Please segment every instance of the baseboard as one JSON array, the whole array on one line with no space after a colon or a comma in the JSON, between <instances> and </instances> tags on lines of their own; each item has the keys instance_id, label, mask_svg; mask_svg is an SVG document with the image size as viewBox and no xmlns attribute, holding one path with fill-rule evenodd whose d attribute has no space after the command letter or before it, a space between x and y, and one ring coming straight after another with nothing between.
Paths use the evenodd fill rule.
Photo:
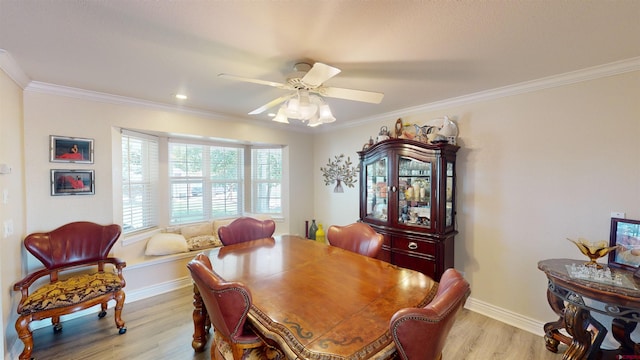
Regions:
<instances>
[{"instance_id":1,"label":"baseboard","mask_svg":"<svg viewBox=\"0 0 640 360\"><path fill-rule=\"evenodd\" d=\"M135 291L127 292L125 303L135 302L141 300L166 293L172 291L185 287L194 285L190 277L181 278L147 287L136 290Z\"/></svg>"},{"instance_id":2,"label":"baseboard","mask_svg":"<svg viewBox=\"0 0 640 360\"><path fill-rule=\"evenodd\" d=\"M499 321L539 336L544 336L544 332L543 329L544 323L535 320L513 312L503 309L482 301L469 297L465 305L465 308L477 313Z\"/></svg>"}]
</instances>

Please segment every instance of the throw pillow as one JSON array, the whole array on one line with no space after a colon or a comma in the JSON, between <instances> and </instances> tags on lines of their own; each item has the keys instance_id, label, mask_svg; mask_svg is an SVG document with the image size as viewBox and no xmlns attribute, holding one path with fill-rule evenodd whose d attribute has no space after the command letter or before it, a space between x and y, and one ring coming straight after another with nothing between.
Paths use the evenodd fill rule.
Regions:
<instances>
[{"instance_id":1,"label":"throw pillow","mask_svg":"<svg viewBox=\"0 0 640 360\"><path fill-rule=\"evenodd\" d=\"M147 243L145 254L153 256L173 254L185 252L189 251L187 243L183 235L171 233L158 233L153 235Z\"/></svg>"},{"instance_id":2,"label":"throw pillow","mask_svg":"<svg viewBox=\"0 0 640 360\"><path fill-rule=\"evenodd\" d=\"M212 235L212 225L210 222L195 225L187 226L182 227L181 232L183 236L187 239L198 236L205 235Z\"/></svg>"},{"instance_id":3,"label":"throw pillow","mask_svg":"<svg viewBox=\"0 0 640 360\"><path fill-rule=\"evenodd\" d=\"M217 236L209 235L199 235L186 239L188 246L191 251L199 250L209 248L222 246L221 242Z\"/></svg>"}]
</instances>

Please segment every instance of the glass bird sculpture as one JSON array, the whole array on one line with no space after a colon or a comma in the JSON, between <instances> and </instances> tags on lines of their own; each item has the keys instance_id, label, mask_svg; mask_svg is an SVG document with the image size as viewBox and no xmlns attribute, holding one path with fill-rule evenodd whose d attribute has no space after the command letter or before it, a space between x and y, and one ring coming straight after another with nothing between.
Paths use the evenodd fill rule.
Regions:
<instances>
[{"instance_id":1,"label":"glass bird sculpture","mask_svg":"<svg viewBox=\"0 0 640 360\"><path fill-rule=\"evenodd\" d=\"M568 238L566 239L574 243L583 254L587 256L590 260L583 265L597 268L602 270L603 266L597 263L596 260L606 255L611 251L617 248L619 246L608 246L607 242L603 240L593 243L586 240L587 239L580 238L576 241Z\"/></svg>"}]
</instances>

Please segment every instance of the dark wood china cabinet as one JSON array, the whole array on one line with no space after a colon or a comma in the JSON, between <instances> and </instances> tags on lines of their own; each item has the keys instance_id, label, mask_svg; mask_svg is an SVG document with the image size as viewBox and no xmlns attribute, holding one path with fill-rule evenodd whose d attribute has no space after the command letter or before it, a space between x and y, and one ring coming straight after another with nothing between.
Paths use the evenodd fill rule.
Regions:
<instances>
[{"instance_id":1,"label":"dark wood china cabinet","mask_svg":"<svg viewBox=\"0 0 640 360\"><path fill-rule=\"evenodd\" d=\"M444 270L454 266L454 238L457 233L455 226L455 188L456 178L455 171L456 153L459 147L451 144L428 144L412 140L398 139L389 139L377 143L358 153L360 158L360 219L371 226L385 238L383 248L378 258L399 266L417 270L439 281Z\"/></svg>"}]
</instances>

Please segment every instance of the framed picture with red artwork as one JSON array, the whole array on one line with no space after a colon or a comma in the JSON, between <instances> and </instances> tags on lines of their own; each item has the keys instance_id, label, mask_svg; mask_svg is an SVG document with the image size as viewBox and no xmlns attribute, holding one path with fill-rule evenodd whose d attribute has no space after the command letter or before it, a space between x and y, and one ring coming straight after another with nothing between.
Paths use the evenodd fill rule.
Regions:
<instances>
[{"instance_id":1,"label":"framed picture with red artwork","mask_svg":"<svg viewBox=\"0 0 640 360\"><path fill-rule=\"evenodd\" d=\"M51 135L50 138L50 162L80 163L89 164L94 163L94 140L89 138L67 137Z\"/></svg>"},{"instance_id":2,"label":"framed picture with red artwork","mask_svg":"<svg viewBox=\"0 0 640 360\"><path fill-rule=\"evenodd\" d=\"M91 195L95 194L94 170L80 170L58 169L51 169L51 196L72 195Z\"/></svg>"}]
</instances>

